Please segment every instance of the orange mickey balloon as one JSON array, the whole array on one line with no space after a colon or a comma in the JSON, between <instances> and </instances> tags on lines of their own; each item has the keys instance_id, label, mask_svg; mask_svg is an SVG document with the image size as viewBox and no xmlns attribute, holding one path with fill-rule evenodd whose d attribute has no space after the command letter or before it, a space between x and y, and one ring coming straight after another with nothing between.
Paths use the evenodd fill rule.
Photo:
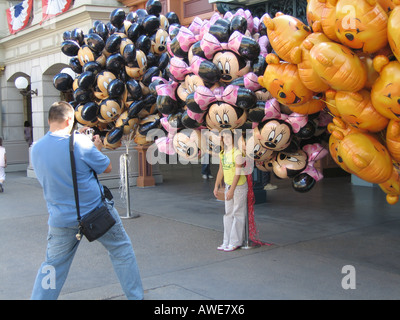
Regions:
<instances>
[{"instance_id":1,"label":"orange mickey balloon","mask_svg":"<svg viewBox=\"0 0 400 320\"><path fill-rule=\"evenodd\" d=\"M365 66L354 52L345 46L334 42L325 42L314 45L310 51L310 58L312 66L318 75L328 84L334 89L340 91L360 91L364 86L367 79L367 74Z\"/></svg>"},{"instance_id":2,"label":"orange mickey balloon","mask_svg":"<svg viewBox=\"0 0 400 320\"><path fill-rule=\"evenodd\" d=\"M336 95L336 91L332 89L330 89L325 92L325 99L326 105L330 113L335 117L340 117L340 114L338 110L337 110L335 97Z\"/></svg>"},{"instance_id":3,"label":"orange mickey balloon","mask_svg":"<svg viewBox=\"0 0 400 320\"><path fill-rule=\"evenodd\" d=\"M273 97L279 101L282 104L289 106L299 106L312 99L314 93L305 86L300 79L297 65L281 61L279 59L275 54L270 54L265 58L268 65L263 76L258 77L259 84L267 89Z\"/></svg>"},{"instance_id":4,"label":"orange mickey balloon","mask_svg":"<svg viewBox=\"0 0 400 320\"><path fill-rule=\"evenodd\" d=\"M279 57L284 60L291 63L298 63L301 55L301 51L300 46L303 41L311 32L310 28L298 19L294 17L277 12L275 18L271 18L267 13L263 18L263 22L267 28L267 35L271 45L274 50Z\"/></svg>"},{"instance_id":5,"label":"orange mickey balloon","mask_svg":"<svg viewBox=\"0 0 400 320\"><path fill-rule=\"evenodd\" d=\"M394 8L389 17L388 24L387 32L388 34L388 40L391 48L398 61L400 61L400 36L399 38L400 30L400 6L398 6Z\"/></svg>"},{"instance_id":6,"label":"orange mickey balloon","mask_svg":"<svg viewBox=\"0 0 400 320\"><path fill-rule=\"evenodd\" d=\"M312 66L310 59L310 51L314 45L324 42L329 42L330 40L322 33L317 32L310 35L304 40L301 46L302 52L301 61L298 65L298 70L300 78L304 85L309 89L315 92L323 92L329 89L330 87L327 83L322 80L320 76L316 73Z\"/></svg>"},{"instance_id":7,"label":"orange mickey balloon","mask_svg":"<svg viewBox=\"0 0 400 320\"><path fill-rule=\"evenodd\" d=\"M396 6L396 3L395 5L396 0L378 0L378 2L385 11L388 15L389 14L393 11Z\"/></svg>"},{"instance_id":8,"label":"orange mickey balloon","mask_svg":"<svg viewBox=\"0 0 400 320\"><path fill-rule=\"evenodd\" d=\"M400 193L400 178L398 166L397 168L394 165L392 174L390 178L386 181L380 184L379 183L379 187L388 195L386 195L386 199L387 203L393 205L397 203L399 199Z\"/></svg>"},{"instance_id":9,"label":"orange mickey balloon","mask_svg":"<svg viewBox=\"0 0 400 320\"><path fill-rule=\"evenodd\" d=\"M321 23L321 20L322 12L325 6L325 4L319 0L307 0L306 17L309 26L311 26L315 33L315 28L317 28L317 26L313 24L315 23Z\"/></svg>"},{"instance_id":10,"label":"orange mickey balloon","mask_svg":"<svg viewBox=\"0 0 400 320\"><path fill-rule=\"evenodd\" d=\"M330 123L327 128L331 134L329 140L329 150L332 157L335 162L344 170L349 173L353 173L343 161L341 157L338 152L339 148L339 145L344 138L346 136L350 134L359 132L358 130L350 126L346 123L339 117L334 117Z\"/></svg>"},{"instance_id":11,"label":"orange mickey balloon","mask_svg":"<svg viewBox=\"0 0 400 320\"><path fill-rule=\"evenodd\" d=\"M389 119L400 119L400 63L396 61L392 61L390 62L388 58L384 56L378 56L374 58L374 67L379 73L379 77L375 82L371 90L371 99L374 106L378 112Z\"/></svg>"},{"instance_id":12,"label":"orange mickey balloon","mask_svg":"<svg viewBox=\"0 0 400 320\"><path fill-rule=\"evenodd\" d=\"M390 154L395 161L400 162L400 124L399 120L397 120L391 119L387 127L386 134L386 145Z\"/></svg>"},{"instance_id":13,"label":"orange mickey balloon","mask_svg":"<svg viewBox=\"0 0 400 320\"><path fill-rule=\"evenodd\" d=\"M340 42L337 36L335 31L336 9L337 0L318 0L325 5L322 11L321 20L321 26L324 33L327 37L333 41Z\"/></svg>"},{"instance_id":14,"label":"orange mickey balloon","mask_svg":"<svg viewBox=\"0 0 400 320\"><path fill-rule=\"evenodd\" d=\"M388 151L379 141L370 134L362 133L351 133L343 138L338 145L338 155L343 161L346 166L356 175L360 178L368 182L377 184L385 182L391 177L393 169L392 160Z\"/></svg>"},{"instance_id":15,"label":"orange mickey balloon","mask_svg":"<svg viewBox=\"0 0 400 320\"><path fill-rule=\"evenodd\" d=\"M294 112L305 115L306 114L313 114L319 112L325 108L326 104L322 99L312 99L300 105L292 106L288 106L289 109Z\"/></svg>"},{"instance_id":16,"label":"orange mickey balloon","mask_svg":"<svg viewBox=\"0 0 400 320\"><path fill-rule=\"evenodd\" d=\"M342 119L350 125L363 131L376 132L383 130L387 127L389 121L378 112L376 110L373 106L370 97L370 92L367 90L362 90L358 92L353 92L337 91L335 97L336 107Z\"/></svg>"},{"instance_id":17,"label":"orange mickey balloon","mask_svg":"<svg viewBox=\"0 0 400 320\"><path fill-rule=\"evenodd\" d=\"M387 26L388 18L387 14L377 2L377 0L339 0L336 7L336 22L335 26L336 34L341 43L346 46L355 50L360 50L366 53L373 53L386 46L387 42Z\"/></svg>"}]
</instances>

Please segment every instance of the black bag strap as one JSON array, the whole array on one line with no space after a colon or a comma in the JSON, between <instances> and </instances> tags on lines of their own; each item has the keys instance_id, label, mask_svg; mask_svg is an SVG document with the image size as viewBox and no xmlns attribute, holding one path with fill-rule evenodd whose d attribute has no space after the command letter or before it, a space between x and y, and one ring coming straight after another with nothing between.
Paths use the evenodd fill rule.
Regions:
<instances>
[{"instance_id":1,"label":"black bag strap","mask_svg":"<svg viewBox=\"0 0 400 320\"><path fill-rule=\"evenodd\" d=\"M80 213L79 198L78 189L76 173L76 167L74 153L74 133L76 132L72 132L71 136L70 134L69 145L70 156L71 166L72 176L73 182L75 199L77 215L77 219L80 223L81 219Z\"/></svg>"},{"instance_id":2,"label":"black bag strap","mask_svg":"<svg viewBox=\"0 0 400 320\"><path fill-rule=\"evenodd\" d=\"M70 135L69 144L70 157L71 165L72 176L73 182L75 199L77 214L77 219L80 223L81 220L80 211L79 201L78 184L77 185L76 167L74 153L74 137L75 131ZM95 177L98 183L101 195L102 201L104 204L105 202L105 196L103 192L97 176L97 173L93 170L92 170Z\"/></svg>"}]
</instances>

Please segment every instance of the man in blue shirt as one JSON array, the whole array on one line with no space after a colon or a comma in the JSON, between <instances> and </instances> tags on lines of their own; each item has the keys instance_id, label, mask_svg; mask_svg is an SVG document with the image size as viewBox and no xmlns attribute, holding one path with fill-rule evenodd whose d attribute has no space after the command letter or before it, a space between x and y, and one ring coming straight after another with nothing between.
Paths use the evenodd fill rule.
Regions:
<instances>
[{"instance_id":1,"label":"man in blue shirt","mask_svg":"<svg viewBox=\"0 0 400 320\"><path fill-rule=\"evenodd\" d=\"M56 102L50 107L48 119L50 128L48 133L33 145L31 156L32 164L39 182L42 186L49 214L49 229L46 261L41 265L36 279L31 298L48 300L57 299L68 274L68 272L79 243L76 237L78 230L78 225L69 153L69 137L74 124L74 108L66 102ZM99 136L95 135L93 143L86 135L76 134L74 141L74 148L79 196L80 212L82 217L102 205L101 193L98 182L93 173L93 170L98 174L111 172L112 166L109 158L102 153L103 144ZM108 251L114 268L125 294L128 299L143 299L143 290L139 271L131 242L123 227L117 211L114 207L113 201L106 200L109 210L117 222L108 232L98 239ZM55 277L49 277L49 273L53 272Z\"/></svg>"}]
</instances>

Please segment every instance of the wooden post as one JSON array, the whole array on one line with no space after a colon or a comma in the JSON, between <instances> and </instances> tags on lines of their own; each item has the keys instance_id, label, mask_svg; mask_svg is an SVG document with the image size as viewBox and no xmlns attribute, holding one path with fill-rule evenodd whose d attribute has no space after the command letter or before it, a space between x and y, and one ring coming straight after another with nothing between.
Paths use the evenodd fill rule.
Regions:
<instances>
[{"instance_id":1,"label":"wooden post","mask_svg":"<svg viewBox=\"0 0 400 320\"><path fill-rule=\"evenodd\" d=\"M155 186L155 180L152 174L152 165L148 163L146 159L146 155L148 148L148 146L144 146L138 145L134 147L138 152L138 169L139 175L137 179L137 187L150 187Z\"/></svg>"}]
</instances>

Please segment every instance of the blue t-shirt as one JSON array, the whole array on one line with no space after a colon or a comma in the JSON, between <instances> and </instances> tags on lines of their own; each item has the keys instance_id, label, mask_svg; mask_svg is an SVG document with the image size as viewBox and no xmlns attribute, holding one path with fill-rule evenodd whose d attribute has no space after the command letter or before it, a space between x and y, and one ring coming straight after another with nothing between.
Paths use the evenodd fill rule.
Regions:
<instances>
[{"instance_id":1,"label":"blue t-shirt","mask_svg":"<svg viewBox=\"0 0 400 320\"><path fill-rule=\"evenodd\" d=\"M31 153L31 159L34 170L39 181L42 186L49 213L49 225L55 227L72 227L77 225L77 218L69 150L69 135L58 135L49 131L45 136L38 141L34 143ZM98 150L87 136L80 134L75 134L74 141L74 151L76 166L79 195L80 213L82 217L102 204L101 195L98 183L93 174L93 170L98 174L103 173L110 163L110 159Z\"/></svg>"}]
</instances>

